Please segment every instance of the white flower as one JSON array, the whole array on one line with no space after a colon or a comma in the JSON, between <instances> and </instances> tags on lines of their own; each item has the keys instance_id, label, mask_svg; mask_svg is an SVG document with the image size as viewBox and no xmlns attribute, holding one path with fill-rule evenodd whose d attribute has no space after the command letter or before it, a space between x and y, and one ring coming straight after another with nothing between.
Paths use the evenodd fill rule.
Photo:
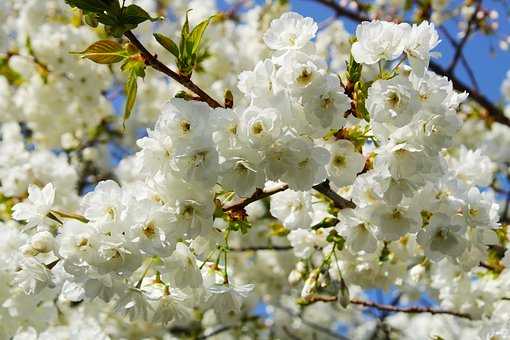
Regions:
<instances>
[{"instance_id":1,"label":"white flower","mask_svg":"<svg viewBox=\"0 0 510 340\"><path fill-rule=\"evenodd\" d=\"M310 227L312 222L312 195L308 192L298 192L289 189L275 194L271 196L271 204L270 211L272 215L280 220L286 228L293 229Z\"/></svg>"},{"instance_id":2,"label":"white flower","mask_svg":"<svg viewBox=\"0 0 510 340\"><path fill-rule=\"evenodd\" d=\"M82 204L84 215L89 220L102 223L120 222L121 215L125 209L125 205L123 203L123 194L122 190L118 184L111 180L107 180L98 183L93 191L88 193L83 197Z\"/></svg>"},{"instance_id":3,"label":"white flower","mask_svg":"<svg viewBox=\"0 0 510 340\"><path fill-rule=\"evenodd\" d=\"M206 103L194 101L187 101L183 99L174 98L165 106L156 124L155 130L162 134L170 137L174 148L187 147L188 145L197 143L197 140L210 139L210 120L211 110Z\"/></svg>"},{"instance_id":4,"label":"white flower","mask_svg":"<svg viewBox=\"0 0 510 340\"><path fill-rule=\"evenodd\" d=\"M492 228L497 227L497 214L493 214L493 204L496 211L498 210L497 203L496 205L488 194L489 193L481 193L477 187L471 187L467 193L464 209L464 215L467 225L474 227L488 227Z\"/></svg>"},{"instance_id":5,"label":"white flower","mask_svg":"<svg viewBox=\"0 0 510 340\"><path fill-rule=\"evenodd\" d=\"M186 320L190 317L191 309L186 305L186 301L190 297L184 293L180 290L176 288L165 288L168 289L168 294L165 294L160 298L158 306L155 311L151 322L158 323L162 323L164 326L173 321L178 321Z\"/></svg>"},{"instance_id":6,"label":"white flower","mask_svg":"<svg viewBox=\"0 0 510 340\"><path fill-rule=\"evenodd\" d=\"M116 303L114 307L115 311L123 315L127 315L131 321L138 319L148 320L148 314L152 309L143 291L137 288L133 288L129 287L123 294Z\"/></svg>"},{"instance_id":7,"label":"white flower","mask_svg":"<svg viewBox=\"0 0 510 340\"><path fill-rule=\"evenodd\" d=\"M244 71L239 76L239 80L238 87L244 94L253 98L259 98L263 99L272 96L277 90L276 85L274 82L273 78L275 71L275 66L270 58L263 61L259 61L255 66L254 71Z\"/></svg>"},{"instance_id":8,"label":"white flower","mask_svg":"<svg viewBox=\"0 0 510 340\"><path fill-rule=\"evenodd\" d=\"M240 311L242 303L242 299L247 297L254 288L254 284L239 285L227 284L215 284L207 288L207 291L211 294L209 298L208 303L214 310L217 316L221 319L238 314Z\"/></svg>"},{"instance_id":9,"label":"white flower","mask_svg":"<svg viewBox=\"0 0 510 340\"><path fill-rule=\"evenodd\" d=\"M15 273L13 283L24 289L25 293L30 295L39 293L43 289L47 287L51 288L55 287L54 278L50 270L36 259L31 257L25 257L19 264L19 270Z\"/></svg>"},{"instance_id":10,"label":"white flower","mask_svg":"<svg viewBox=\"0 0 510 340\"><path fill-rule=\"evenodd\" d=\"M376 20L371 22L363 22L357 27L356 32L357 41L352 46L351 52L356 62L372 65L376 63L380 60L393 60L401 55L405 46L405 35L407 24L396 24L389 22Z\"/></svg>"},{"instance_id":11,"label":"white flower","mask_svg":"<svg viewBox=\"0 0 510 340\"><path fill-rule=\"evenodd\" d=\"M329 243L326 240L328 233L323 229L312 230L310 229L303 229L299 229L291 230L287 237L293 248L293 251L296 256L300 258L308 258L314 252L316 248L320 248L325 246Z\"/></svg>"},{"instance_id":12,"label":"white flower","mask_svg":"<svg viewBox=\"0 0 510 340\"><path fill-rule=\"evenodd\" d=\"M274 142L281 135L281 124L282 126L281 118L277 111L272 108L263 109L253 106L252 106L243 112L241 119L241 130L243 135L247 138L248 142L256 148L263 148Z\"/></svg>"},{"instance_id":13,"label":"white flower","mask_svg":"<svg viewBox=\"0 0 510 340\"><path fill-rule=\"evenodd\" d=\"M366 100L366 108L370 114L371 118L378 122L390 124L397 127L401 127L409 123L417 112L418 106L416 99L418 96L411 83L406 77L398 76L388 80L376 80L368 90L368 96Z\"/></svg>"},{"instance_id":14,"label":"white flower","mask_svg":"<svg viewBox=\"0 0 510 340\"><path fill-rule=\"evenodd\" d=\"M55 195L55 190L52 183L48 183L42 190L38 187L31 184L28 188L29 195L27 200L21 203L16 204L13 208L13 212L12 217L17 220L22 220L27 222L26 229L38 226L43 227L48 225L50 222L47 216L53 206Z\"/></svg>"},{"instance_id":15,"label":"white flower","mask_svg":"<svg viewBox=\"0 0 510 340\"><path fill-rule=\"evenodd\" d=\"M322 134L330 129L339 129L343 126L344 120L344 114L350 107L350 99L344 92L341 86L338 77L333 75L328 75L319 79L309 88L302 90L302 95L303 107L306 119L312 126L321 128Z\"/></svg>"},{"instance_id":16,"label":"white flower","mask_svg":"<svg viewBox=\"0 0 510 340\"><path fill-rule=\"evenodd\" d=\"M184 149L180 149L180 151L176 153L171 163L171 168L175 176L181 178L187 182L198 185L202 184L208 187L212 186L217 182L219 161L218 153L214 146L209 144L205 144L195 146L191 145Z\"/></svg>"},{"instance_id":17,"label":"white flower","mask_svg":"<svg viewBox=\"0 0 510 340\"><path fill-rule=\"evenodd\" d=\"M377 241L373 234L372 227L362 217L358 215L357 210L348 209L344 209L339 212L339 217L340 223L335 227L338 231L346 240L346 244L355 252L364 251L368 253L373 253L377 247Z\"/></svg>"},{"instance_id":18,"label":"white flower","mask_svg":"<svg viewBox=\"0 0 510 340\"><path fill-rule=\"evenodd\" d=\"M456 177L470 185L476 185L481 187L490 186L493 176L493 174L497 168L496 164L492 162L490 158L482 153L482 149L472 150L468 150L463 144L459 149L459 153L458 157L452 157L448 159L450 168L455 172Z\"/></svg>"},{"instance_id":19,"label":"white flower","mask_svg":"<svg viewBox=\"0 0 510 340\"><path fill-rule=\"evenodd\" d=\"M291 162L279 179L287 183L291 189L303 191L310 190L312 186L324 181L327 175L325 167L330 157L329 152L324 148L316 145L310 140L303 138L289 138L286 144L287 152L290 157Z\"/></svg>"},{"instance_id":20,"label":"white flower","mask_svg":"<svg viewBox=\"0 0 510 340\"><path fill-rule=\"evenodd\" d=\"M440 43L437 31L435 29L434 24L424 21L418 25L414 24L405 34L405 46L404 51L406 54L413 69L417 74L422 75L428 66L430 57L430 51Z\"/></svg>"},{"instance_id":21,"label":"white flower","mask_svg":"<svg viewBox=\"0 0 510 340\"><path fill-rule=\"evenodd\" d=\"M393 241L397 240L401 237L408 233L415 232L418 230L419 224L421 221L419 214L412 209L399 206L393 206L379 204L371 207L369 216L369 220L374 226L375 235L378 240Z\"/></svg>"},{"instance_id":22,"label":"white flower","mask_svg":"<svg viewBox=\"0 0 510 340\"><path fill-rule=\"evenodd\" d=\"M238 196L247 197L251 195L255 190L255 189L263 186L265 178L263 170L259 165L261 161L259 155L256 153L252 153L244 152L249 155L246 157L234 157L226 159L225 161L221 163L221 181L222 185L225 189L229 189L235 192Z\"/></svg>"},{"instance_id":23,"label":"white flower","mask_svg":"<svg viewBox=\"0 0 510 340\"><path fill-rule=\"evenodd\" d=\"M442 214L435 214L431 219L428 225L417 234L417 241L424 249L425 255L433 261L438 261L445 257L456 258L462 255L466 246L466 240L462 235L465 229L459 224L451 219L447 216Z\"/></svg>"},{"instance_id":24,"label":"white flower","mask_svg":"<svg viewBox=\"0 0 510 340\"><path fill-rule=\"evenodd\" d=\"M55 239L53 235L49 232L47 231L42 231L33 235L30 240L30 244L33 249L40 253L47 253L53 250L55 245Z\"/></svg>"},{"instance_id":25,"label":"white flower","mask_svg":"<svg viewBox=\"0 0 510 340\"><path fill-rule=\"evenodd\" d=\"M269 48L276 50L284 50L301 49L314 37L318 29L317 25L311 17L303 18L300 14L293 12L289 12L284 14L278 19L272 21L269 29L264 35L264 41Z\"/></svg>"},{"instance_id":26,"label":"white flower","mask_svg":"<svg viewBox=\"0 0 510 340\"><path fill-rule=\"evenodd\" d=\"M325 144L331 154L329 162L326 168L328 173L328 177L333 184L340 187L342 186L351 185L354 181L358 173L362 171L364 166L364 158L360 153L356 151L353 144L347 140L339 140L332 143Z\"/></svg>"},{"instance_id":27,"label":"white flower","mask_svg":"<svg viewBox=\"0 0 510 340\"><path fill-rule=\"evenodd\" d=\"M200 271L197 265L196 259L194 255L184 243L178 242L176 248L172 256L165 260L166 267L168 270L170 283L174 286L181 288L191 287L192 288L197 288L202 286L203 279Z\"/></svg>"}]
</instances>

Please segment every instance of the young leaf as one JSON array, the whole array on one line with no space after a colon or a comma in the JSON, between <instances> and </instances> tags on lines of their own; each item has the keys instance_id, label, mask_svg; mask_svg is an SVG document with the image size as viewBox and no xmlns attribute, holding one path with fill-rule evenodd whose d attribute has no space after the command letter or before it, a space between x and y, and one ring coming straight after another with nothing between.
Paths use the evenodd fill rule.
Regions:
<instances>
[{"instance_id":1,"label":"young leaf","mask_svg":"<svg viewBox=\"0 0 510 340\"><path fill-rule=\"evenodd\" d=\"M72 54L78 54L82 55L82 58L86 58L100 64L109 64L116 63L121 61L126 57L125 52L122 46L118 43L114 41L108 40L101 40L92 44L88 48L81 52L69 52Z\"/></svg>"},{"instance_id":2,"label":"young leaf","mask_svg":"<svg viewBox=\"0 0 510 340\"><path fill-rule=\"evenodd\" d=\"M179 58L179 49L175 42L170 38L162 34L158 33L154 33L155 38L158 42L160 44L166 49L173 55L177 58Z\"/></svg>"},{"instance_id":3,"label":"young leaf","mask_svg":"<svg viewBox=\"0 0 510 340\"><path fill-rule=\"evenodd\" d=\"M181 31L181 38L180 45L179 49L183 55L185 54L186 50L185 45L188 39L189 32L190 30L189 24L189 20L188 13L192 10L188 10L186 13L186 18Z\"/></svg>"},{"instance_id":4,"label":"young leaf","mask_svg":"<svg viewBox=\"0 0 510 340\"><path fill-rule=\"evenodd\" d=\"M125 124L125 122L130 116L136 100L137 90L137 76L135 71L134 70L129 73L128 79L125 85L125 89L126 99L124 114L123 119L124 120L123 124Z\"/></svg>"},{"instance_id":5,"label":"young leaf","mask_svg":"<svg viewBox=\"0 0 510 340\"><path fill-rule=\"evenodd\" d=\"M110 9L113 1L109 0L66 0L64 1L72 7L76 7L82 10L90 12L101 12L106 11ZM116 1L118 0L113 0Z\"/></svg>"},{"instance_id":6,"label":"young leaf","mask_svg":"<svg viewBox=\"0 0 510 340\"><path fill-rule=\"evenodd\" d=\"M200 43L202 39L204 33L206 29L210 22L215 16L212 16L207 19L203 21L195 27L192 31L189 36L189 39L192 43L192 51L191 51L193 54L197 52L200 46Z\"/></svg>"},{"instance_id":7,"label":"young leaf","mask_svg":"<svg viewBox=\"0 0 510 340\"><path fill-rule=\"evenodd\" d=\"M159 17L151 17L145 10L140 7L136 5L132 4L124 8L122 12L121 22L124 24L128 24L137 25L148 20L152 21L156 21L160 19Z\"/></svg>"}]
</instances>

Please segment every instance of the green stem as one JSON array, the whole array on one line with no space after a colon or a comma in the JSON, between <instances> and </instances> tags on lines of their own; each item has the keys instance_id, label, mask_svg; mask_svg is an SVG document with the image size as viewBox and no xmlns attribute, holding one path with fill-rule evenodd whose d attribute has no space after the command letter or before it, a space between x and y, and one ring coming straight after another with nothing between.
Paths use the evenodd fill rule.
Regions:
<instances>
[{"instance_id":1,"label":"green stem","mask_svg":"<svg viewBox=\"0 0 510 340\"><path fill-rule=\"evenodd\" d=\"M227 261L229 248L229 244L230 228L227 228L227 230L225 236L225 249L223 250L224 252L224 284L228 284L229 283L228 274L228 266Z\"/></svg>"}]
</instances>

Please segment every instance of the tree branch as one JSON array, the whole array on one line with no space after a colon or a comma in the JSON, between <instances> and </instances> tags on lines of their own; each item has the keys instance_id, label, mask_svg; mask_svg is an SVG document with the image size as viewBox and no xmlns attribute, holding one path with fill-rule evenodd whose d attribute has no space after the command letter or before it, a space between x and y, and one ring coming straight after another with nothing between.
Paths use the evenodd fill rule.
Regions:
<instances>
[{"instance_id":1,"label":"tree branch","mask_svg":"<svg viewBox=\"0 0 510 340\"><path fill-rule=\"evenodd\" d=\"M306 319L301 315L297 314L285 307L278 305L271 305L283 311L292 317L299 318L303 324L319 332L329 336L330 337L341 340L348 340L347 338L340 334L331 330L331 329L321 326Z\"/></svg>"},{"instance_id":2,"label":"tree branch","mask_svg":"<svg viewBox=\"0 0 510 340\"><path fill-rule=\"evenodd\" d=\"M138 48L142 55L144 59L146 64L163 73L175 80L198 96L201 100L207 103L210 107L215 108L222 107L222 105L210 96L198 86L192 82L190 78L182 75L173 71L157 59L157 56L150 53L131 31L124 32L124 34L129 41Z\"/></svg>"},{"instance_id":3,"label":"tree branch","mask_svg":"<svg viewBox=\"0 0 510 340\"><path fill-rule=\"evenodd\" d=\"M375 308L382 311L407 313L411 314L428 313L435 315L436 314L446 314L458 317L467 319L472 320L471 314L464 313L440 309L436 309L423 307L405 307L389 305L381 304L375 302L356 299L351 299L350 302L351 304L358 305L368 308ZM325 302L332 302L337 301L337 296L321 295L313 295L306 298L306 302L312 303L320 301Z\"/></svg>"},{"instance_id":4,"label":"tree branch","mask_svg":"<svg viewBox=\"0 0 510 340\"><path fill-rule=\"evenodd\" d=\"M279 185L272 188L266 189L257 189L253 195L247 198L241 198L231 203L225 204L222 211L234 211L239 210L244 208L251 203L262 199L270 196L279 192L284 191L288 189L288 184L283 183ZM355 208L356 206L353 202L346 199L342 197L330 188L328 180L314 186L312 188L326 196L333 201L334 206L340 209L349 208Z\"/></svg>"},{"instance_id":5,"label":"tree branch","mask_svg":"<svg viewBox=\"0 0 510 340\"><path fill-rule=\"evenodd\" d=\"M257 189L253 195L247 198L241 198L231 203L227 204L223 207L223 211L232 211L239 210L244 208L251 203L262 199L270 196L277 193L288 189L288 185L284 183L275 187L267 189Z\"/></svg>"},{"instance_id":6,"label":"tree branch","mask_svg":"<svg viewBox=\"0 0 510 340\"><path fill-rule=\"evenodd\" d=\"M462 54L463 49L469 38L472 32L472 29L476 19L477 14L482 4L482 0L477 0L477 4L475 10L468 21L468 22L465 34L460 42L456 45L455 53L451 63L447 70L447 73L453 73L456 66Z\"/></svg>"},{"instance_id":7,"label":"tree branch","mask_svg":"<svg viewBox=\"0 0 510 340\"><path fill-rule=\"evenodd\" d=\"M479 86L473 71L471 67L467 61L463 53L461 53L460 58L462 65L466 71L474 88L478 93L479 90ZM457 48L458 44L456 40L452 37L448 30L443 26L438 27L438 29L442 32L453 47L453 48Z\"/></svg>"},{"instance_id":8,"label":"tree branch","mask_svg":"<svg viewBox=\"0 0 510 340\"><path fill-rule=\"evenodd\" d=\"M341 209L348 208L352 208L353 210L356 206L353 202L342 197L330 188L328 179L325 181L313 187L316 191L317 191L321 193L326 196L332 200L335 207Z\"/></svg>"},{"instance_id":9,"label":"tree branch","mask_svg":"<svg viewBox=\"0 0 510 340\"><path fill-rule=\"evenodd\" d=\"M476 102L485 109L492 120L505 125L510 126L510 119L505 116L502 109L498 107L486 97L465 84L455 76L444 69L438 64L431 61L429 68L434 72L442 76L445 76L449 78L453 85L454 89L460 92L468 92L470 99ZM356 22L368 21L370 18L361 13L342 7L337 3L330 0L310 0L323 5L333 10L338 17L345 17Z\"/></svg>"},{"instance_id":10,"label":"tree branch","mask_svg":"<svg viewBox=\"0 0 510 340\"><path fill-rule=\"evenodd\" d=\"M271 251L284 251L291 250L294 248L293 247L289 245L290 246L252 246L236 248L230 248L229 250L232 252L241 252L260 251L268 250Z\"/></svg>"}]
</instances>

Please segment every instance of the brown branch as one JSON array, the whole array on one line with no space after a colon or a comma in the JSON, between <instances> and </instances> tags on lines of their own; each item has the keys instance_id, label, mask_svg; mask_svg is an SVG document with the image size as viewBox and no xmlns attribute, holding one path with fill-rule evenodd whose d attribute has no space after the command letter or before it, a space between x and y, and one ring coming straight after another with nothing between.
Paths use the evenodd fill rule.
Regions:
<instances>
[{"instance_id":1,"label":"brown branch","mask_svg":"<svg viewBox=\"0 0 510 340\"><path fill-rule=\"evenodd\" d=\"M232 252L241 252L260 251L268 250L271 251L284 251L291 250L294 248L291 246L246 246L248 247L232 248L228 249Z\"/></svg>"},{"instance_id":2,"label":"brown branch","mask_svg":"<svg viewBox=\"0 0 510 340\"><path fill-rule=\"evenodd\" d=\"M438 64L431 61L429 68L431 70L439 75L448 77L452 83L455 90L462 92L468 92L470 99L476 102L485 109L492 120L505 125L510 126L510 119L505 116L502 109L497 106L486 97L468 86L460 80L453 74L444 69ZM371 18L360 13L341 6L338 4L330 0L312 0L333 10L338 17L345 17L356 22L368 21Z\"/></svg>"},{"instance_id":3,"label":"brown branch","mask_svg":"<svg viewBox=\"0 0 510 340\"><path fill-rule=\"evenodd\" d=\"M347 17L353 21L361 22L362 21L370 21L370 18L367 16L365 16L358 12L349 9L345 7L340 6L340 4L335 2L331 0L315 0L315 2L319 3L329 8L334 11L337 16Z\"/></svg>"},{"instance_id":4,"label":"brown branch","mask_svg":"<svg viewBox=\"0 0 510 340\"><path fill-rule=\"evenodd\" d=\"M222 105L210 96L204 91L194 83L193 83L189 77L180 74L173 71L164 64L157 59L157 56L150 53L131 31L124 32L124 34L132 44L136 46L141 53L144 59L146 64L163 73L175 80L198 96L203 101L207 103L210 107L215 108L222 107Z\"/></svg>"},{"instance_id":5,"label":"brown branch","mask_svg":"<svg viewBox=\"0 0 510 340\"><path fill-rule=\"evenodd\" d=\"M290 317L299 318L303 324L321 333L323 333L335 339L343 340L347 340L349 339L345 337L337 332L333 331L330 329L317 324L308 320L304 318L302 314L297 314L291 310L285 307L278 305L273 305L271 306L275 307L289 315Z\"/></svg>"},{"instance_id":6,"label":"brown branch","mask_svg":"<svg viewBox=\"0 0 510 340\"><path fill-rule=\"evenodd\" d=\"M284 191L288 189L288 184L283 183L275 187L267 189L257 189L253 195L247 198L241 198L231 203L225 204L222 211L234 211L243 209L249 204L259 200L263 199L279 192ZM354 208L357 206L351 201L347 200L339 195L334 191L330 188L328 179L323 182L314 186L312 188L321 193L331 199L335 207L340 209L349 208Z\"/></svg>"},{"instance_id":7,"label":"brown branch","mask_svg":"<svg viewBox=\"0 0 510 340\"><path fill-rule=\"evenodd\" d=\"M197 337L197 339L201 339L200 340L209 338L231 330L234 329L243 327L245 322L255 322L259 321L260 318L257 316L248 316L243 318L239 321L242 323L236 324L224 325L211 332Z\"/></svg>"},{"instance_id":8,"label":"brown branch","mask_svg":"<svg viewBox=\"0 0 510 340\"><path fill-rule=\"evenodd\" d=\"M435 315L436 314L446 314L458 317L467 319L472 320L471 314L464 313L440 309L436 309L424 307L414 306L416 307L405 307L390 305L380 304L375 302L356 299L351 299L350 302L351 304L358 305L368 308L375 308L382 311L407 313L411 314L428 313ZM309 303L320 302L318 301L327 302L333 302L337 300L337 296L321 295L313 295L306 298L306 301Z\"/></svg>"},{"instance_id":9,"label":"brown branch","mask_svg":"<svg viewBox=\"0 0 510 340\"><path fill-rule=\"evenodd\" d=\"M332 200L335 207L341 209L347 208L351 208L353 209L357 206L353 202L342 197L330 188L328 179L325 181L313 187L316 191L317 191L321 193L326 196Z\"/></svg>"},{"instance_id":10,"label":"brown branch","mask_svg":"<svg viewBox=\"0 0 510 340\"><path fill-rule=\"evenodd\" d=\"M463 53L461 53L460 58L461 63L464 68L466 71L470 80L470 81L474 87L474 88L478 93L479 89L478 83L477 81L472 68L467 61ZM458 44L457 42L449 32L444 26L437 27L445 36L450 43L454 48L457 48Z\"/></svg>"},{"instance_id":11,"label":"brown branch","mask_svg":"<svg viewBox=\"0 0 510 340\"><path fill-rule=\"evenodd\" d=\"M472 32L473 26L474 26L477 14L480 9L482 4L482 0L477 0L477 4L475 10L468 21L467 28L465 34L460 42L456 45L455 53L451 63L447 70L447 73L453 73L456 66L462 54L463 49L469 38Z\"/></svg>"},{"instance_id":12,"label":"brown branch","mask_svg":"<svg viewBox=\"0 0 510 340\"><path fill-rule=\"evenodd\" d=\"M231 203L227 204L223 207L223 211L232 211L239 210L244 208L251 203L270 196L277 193L288 189L288 185L284 183L275 187L267 189L257 189L253 195L247 198L241 198Z\"/></svg>"}]
</instances>

